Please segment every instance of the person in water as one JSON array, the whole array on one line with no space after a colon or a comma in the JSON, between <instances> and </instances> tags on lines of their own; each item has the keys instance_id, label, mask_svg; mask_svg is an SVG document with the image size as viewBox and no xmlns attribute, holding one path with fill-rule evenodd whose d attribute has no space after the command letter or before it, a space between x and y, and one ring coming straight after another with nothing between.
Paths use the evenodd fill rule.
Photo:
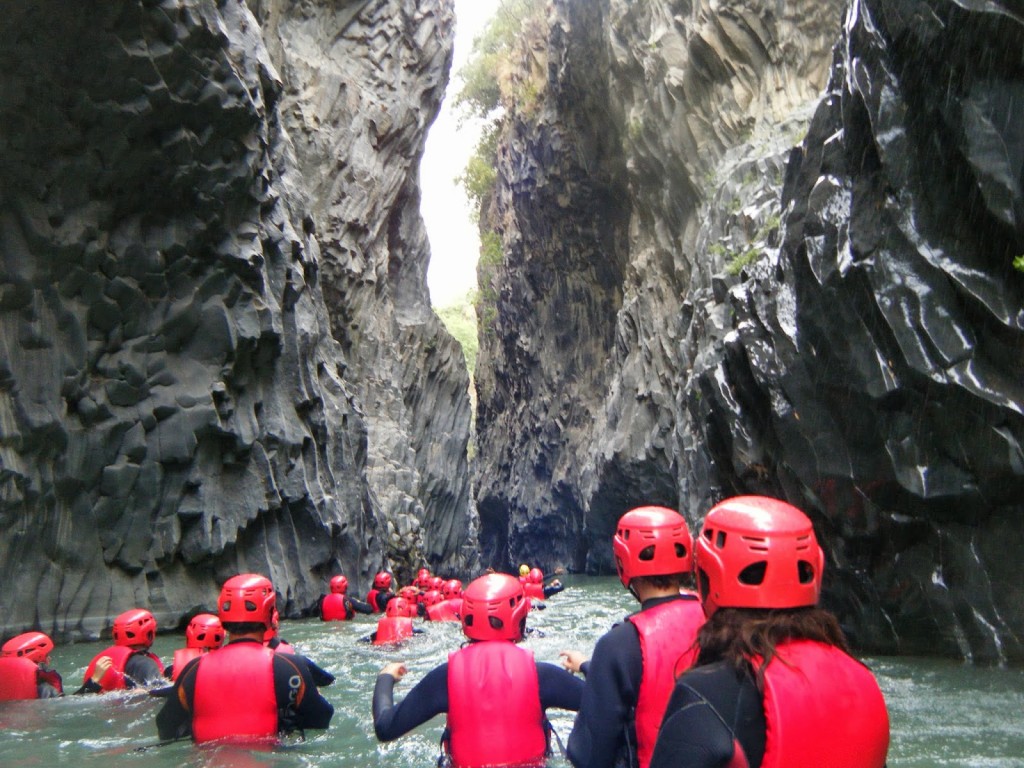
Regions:
<instances>
[{"instance_id":1,"label":"person in water","mask_svg":"<svg viewBox=\"0 0 1024 768\"><path fill-rule=\"evenodd\" d=\"M166 677L175 680L180 672L190 660L210 651L222 647L225 639L225 632L220 620L217 616L209 613L200 613L191 619L186 629L186 644L184 648L177 649L174 653L172 664L166 668L164 673Z\"/></svg>"},{"instance_id":2,"label":"person in water","mask_svg":"<svg viewBox=\"0 0 1024 768\"><path fill-rule=\"evenodd\" d=\"M344 621L353 619L356 613L367 614L375 613L373 607L367 603L347 595L348 579L343 575L334 575L330 581L330 593L321 598L319 604L320 617L322 621Z\"/></svg>"},{"instance_id":3,"label":"person in water","mask_svg":"<svg viewBox=\"0 0 1024 768\"><path fill-rule=\"evenodd\" d=\"M707 514L695 551L697 583L708 619L699 634L700 652L696 666L677 679L654 749L651 768L683 768L823 766L834 768L880 768L885 764L890 734L885 701L872 672L848 654L846 640L835 616L817 606L825 560L810 521L802 511L781 500L758 496L727 498Z\"/></svg>"},{"instance_id":4,"label":"person in water","mask_svg":"<svg viewBox=\"0 0 1024 768\"><path fill-rule=\"evenodd\" d=\"M534 567L528 571L525 577L520 577L520 580L524 587L524 592L529 598L543 601L565 589L559 579L555 578L548 584L544 584L544 576L543 572L540 568Z\"/></svg>"},{"instance_id":5,"label":"person in water","mask_svg":"<svg viewBox=\"0 0 1024 768\"><path fill-rule=\"evenodd\" d=\"M172 692L155 718L160 739L167 740L190 736L197 744L216 741L246 744L274 744L283 735L296 730L327 728L333 715L333 706L321 696L303 658L264 646L264 634L271 625L276 607L276 594L269 580L257 574L242 574L225 581L218 600L218 615L229 636L228 644L214 653L206 654L189 662L179 674Z\"/></svg>"},{"instance_id":6,"label":"person in water","mask_svg":"<svg viewBox=\"0 0 1024 768\"><path fill-rule=\"evenodd\" d=\"M97 654L87 666L82 687L74 694L103 693L118 690L156 687L165 682L163 665L160 659L150 651L156 635L157 623L151 612L145 609L135 608L124 612L115 618L112 631L114 645Z\"/></svg>"},{"instance_id":7,"label":"person in water","mask_svg":"<svg viewBox=\"0 0 1024 768\"><path fill-rule=\"evenodd\" d=\"M578 710L583 683L555 664L534 661L533 654L515 645L523 638L528 610L526 599L518 579L507 574L487 574L472 581L463 593L463 630L469 642L419 681L401 702L393 703L393 688L408 672L403 663L388 663L377 676L372 707L375 734L379 741L392 741L439 714L447 712L447 724L443 738L444 757L450 765L466 768L482 766L543 766L547 760L549 726L543 712L550 706L573 711Z\"/></svg>"},{"instance_id":8,"label":"person in water","mask_svg":"<svg viewBox=\"0 0 1024 768\"><path fill-rule=\"evenodd\" d=\"M0 650L0 701L55 698L63 695L62 679L57 671L49 667L50 654L54 647L52 640L45 633L34 631L18 635L5 642Z\"/></svg>"},{"instance_id":9,"label":"person in water","mask_svg":"<svg viewBox=\"0 0 1024 768\"><path fill-rule=\"evenodd\" d=\"M692 539L685 519L678 512L664 507L646 506L630 510L619 519L613 539L613 553L620 581L640 604L642 610L627 617L598 640L589 663L579 651L563 651L565 668L587 675L580 709L567 744L568 759L576 768L609 768L621 762L646 768L650 760L662 715L670 695L675 675L690 666L696 657L695 639L705 616L695 593L681 593L682 582L692 574Z\"/></svg>"},{"instance_id":10,"label":"person in water","mask_svg":"<svg viewBox=\"0 0 1024 768\"><path fill-rule=\"evenodd\" d=\"M376 631L368 637L362 639L376 645L397 645L416 634L422 634L423 630L413 626L413 619L417 612L417 605L400 596L388 601L384 616L379 619Z\"/></svg>"},{"instance_id":11,"label":"person in water","mask_svg":"<svg viewBox=\"0 0 1024 768\"><path fill-rule=\"evenodd\" d=\"M392 589L393 580L391 574L383 571L376 573L371 589L367 592L366 603L370 605L376 613L384 613L387 605L387 601L396 596Z\"/></svg>"}]
</instances>

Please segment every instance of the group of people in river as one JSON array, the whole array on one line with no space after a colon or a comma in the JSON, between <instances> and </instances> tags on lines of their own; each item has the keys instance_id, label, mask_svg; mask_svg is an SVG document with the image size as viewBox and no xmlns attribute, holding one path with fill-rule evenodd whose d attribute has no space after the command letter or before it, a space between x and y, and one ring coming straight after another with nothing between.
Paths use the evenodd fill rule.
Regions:
<instances>
[{"instance_id":1,"label":"group of people in river","mask_svg":"<svg viewBox=\"0 0 1024 768\"><path fill-rule=\"evenodd\" d=\"M871 670L853 658L836 617L818 605L825 559L808 516L787 502L762 496L741 496L723 500L709 511L695 540L682 514L664 507L643 506L620 517L611 544L620 581L641 607L598 639L589 660L578 650L563 650L560 664L538 661L522 645L530 611L564 588L558 580L545 584L541 570L522 565L519 576L491 571L467 584L435 576L423 567L411 585L396 590L392 574L381 571L363 601L349 595L346 576L334 576L318 607L323 621L345 621L361 614L382 614L369 642L397 647L417 630L412 619L460 622L466 642L395 702L394 688L409 672L403 662L388 663L379 671L372 697L373 726L379 741L395 740L438 715L446 716L440 764L460 768L544 766L552 751L548 708L577 712L564 754L574 768L785 767L882 768L890 739L885 701ZM186 643L166 669L150 651L157 625L150 611L136 607L114 619L113 644L90 661L79 694L139 687L166 698L155 719L160 739L190 738L197 743L275 744L285 734L329 727L334 708L319 690L334 678L277 636L276 592L269 578L243 573L223 583L215 613L194 616L186 630ZM64 692L60 676L48 665L53 642L42 632L28 632L4 642L0 657L0 699L56 697Z\"/></svg>"}]
</instances>

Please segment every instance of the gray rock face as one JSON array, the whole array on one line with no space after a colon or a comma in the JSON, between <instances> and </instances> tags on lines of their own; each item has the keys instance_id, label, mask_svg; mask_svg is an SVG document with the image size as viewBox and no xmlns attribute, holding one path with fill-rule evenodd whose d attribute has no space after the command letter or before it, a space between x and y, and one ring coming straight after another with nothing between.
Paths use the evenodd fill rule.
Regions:
<instances>
[{"instance_id":1,"label":"gray rock face","mask_svg":"<svg viewBox=\"0 0 1024 768\"><path fill-rule=\"evenodd\" d=\"M242 570L264 571L278 585L285 615L310 609L331 573L345 570L356 589L382 564L424 560L456 570L466 567L474 519L464 472L469 402L458 349L428 308L423 278L429 253L418 212L416 164L448 74L452 23L450 2L422 9L412 2L344 3L313 9L301 4L183 1L109 4L17 3L7 9L0 33L0 61L5 72L0 110L0 438L0 631L36 626L62 637L95 636L120 610L143 604L167 627L189 611L211 607L221 580ZM410 534L392 545L391 528Z\"/></svg>"},{"instance_id":2,"label":"gray rock face","mask_svg":"<svg viewBox=\"0 0 1024 768\"><path fill-rule=\"evenodd\" d=\"M833 565L829 586L833 603L865 645L891 651L939 653L992 662L1023 659L1020 578L1024 419L1024 277L1010 265L1024 249L1020 93L1024 68L1015 54L1024 40L1024 20L1000 4L854 2L850 11L827 93L787 171L781 251L765 260L729 297L733 331L724 343L720 361L695 377L704 401L688 398L694 422L706 424L703 436L713 485L750 469L750 454L764 455L767 486L817 511Z\"/></svg>"},{"instance_id":3,"label":"gray rock face","mask_svg":"<svg viewBox=\"0 0 1024 768\"><path fill-rule=\"evenodd\" d=\"M480 509L485 538L497 558L607 570L612 521L638 502L678 505L695 525L713 501L740 492L783 496L811 512L828 553L827 597L862 647L883 651L939 653L987 661L1024 659L1020 593L1024 315L1024 279L1010 264L1024 249L1021 219L1021 16L1007 3L854 2L844 25L840 3L607 2L590 4L556 3L545 45L546 90L542 109L511 121L502 153L502 175L490 221L505 243L505 263L492 279L498 314L481 346ZM590 185L608 194L561 195L574 205L532 207L527 196ZM586 350L590 367L582 376L575 361ZM583 266L566 254L588 254Z\"/></svg>"},{"instance_id":4,"label":"gray rock face","mask_svg":"<svg viewBox=\"0 0 1024 768\"><path fill-rule=\"evenodd\" d=\"M500 182L485 225L502 234L506 260L495 276L480 275L497 299L494 321L484 320L477 374L480 457L477 478L483 552L497 562L537 561L545 565L609 569L613 524L624 511L640 503L679 504L687 411L679 395L689 367L682 345L706 270L698 253L701 201L728 149L776 124L823 88L840 17L839 3L786 3L786 16L757 3L732 3L718 14L709 3L605 2L556 2L549 17L550 29L519 69L542 73L533 86L544 95L536 115L515 115L509 123L500 157Z\"/></svg>"}]
</instances>

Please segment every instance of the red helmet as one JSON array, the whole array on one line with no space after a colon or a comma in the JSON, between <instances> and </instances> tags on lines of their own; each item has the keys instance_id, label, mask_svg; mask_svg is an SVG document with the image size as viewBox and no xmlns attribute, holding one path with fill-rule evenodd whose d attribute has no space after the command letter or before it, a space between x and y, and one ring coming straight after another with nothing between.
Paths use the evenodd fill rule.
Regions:
<instances>
[{"instance_id":1,"label":"red helmet","mask_svg":"<svg viewBox=\"0 0 1024 768\"><path fill-rule=\"evenodd\" d=\"M528 583L540 584L543 583L543 573L540 568L534 567L528 572L527 579Z\"/></svg>"},{"instance_id":2,"label":"red helmet","mask_svg":"<svg viewBox=\"0 0 1024 768\"><path fill-rule=\"evenodd\" d=\"M186 629L186 648L201 648L216 649L222 647L225 637L225 633L220 620L217 616L207 613L202 613L193 617Z\"/></svg>"},{"instance_id":3,"label":"red helmet","mask_svg":"<svg viewBox=\"0 0 1024 768\"><path fill-rule=\"evenodd\" d=\"M218 602L219 617L222 623L258 623L269 628L273 626L276 609L276 595L271 581L262 575L254 574L240 574L229 579L223 584Z\"/></svg>"},{"instance_id":4,"label":"red helmet","mask_svg":"<svg viewBox=\"0 0 1024 768\"><path fill-rule=\"evenodd\" d=\"M433 590L429 590L424 595L423 601L426 606L430 606L442 602L443 598L440 592Z\"/></svg>"},{"instance_id":5,"label":"red helmet","mask_svg":"<svg viewBox=\"0 0 1024 768\"><path fill-rule=\"evenodd\" d=\"M415 586L404 586L399 590L398 595L408 601L416 601L419 591Z\"/></svg>"},{"instance_id":6,"label":"red helmet","mask_svg":"<svg viewBox=\"0 0 1024 768\"><path fill-rule=\"evenodd\" d=\"M444 579L438 576L434 576L430 578L429 589L434 589L438 591L443 591Z\"/></svg>"},{"instance_id":7,"label":"red helmet","mask_svg":"<svg viewBox=\"0 0 1024 768\"><path fill-rule=\"evenodd\" d=\"M392 578L390 574L382 570L375 575L373 583L373 588L379 590L388 590L391 588Z\"/></svg>"},{"instance_id":8,"label":"red helmet","mask_svg":"<svg viewBox=\"0 0 1024 768\"><path fill-rule=\"evenodd\" d=\"M421 588L424 588L429 585L429 581L432 576L428 568L420 568L414 581L415 585Z\"/></svg>"},{"instance_id":9,"label":"red helmet","mask_svg":"<svg viewBox=\"0 0 1024 768\"><path fill-rule=\"evenodd\" d=\"M343 575L336 575L330 579L330 589L332 594L346 594L348 583L347 578Z\"/></svg>"},{"instance_id":10,"label":"red helmet","mask_svg":"<svg viewBox=\"0 0 1024 768\"><path fill-rule=\"evenodd\" d=\"M392 597L387 603L385 611L386 616L391 617L406 617L410 616L410 603L403 597Z\"/></svg>"},{"instance_id":11,"label":"red helmet","mask_svg":"<svg viewBox=\"0 0 1024 768\"><path fill-rule=\"evenodd\" d=\"M114 643L118 646L143 646L147 648L152 645L155 638L157 623L154 617L148 610L135 608L128 610L115 618L112 631Z\"/></svg>"},{"instance_id":12,"label":"red helmet","mask_svg":"<svg viewBox=\"0 0 1024 768\"><path fill-rule=\"evenodd\" d=\"M464 634L472 640L489 640L500 639L516 641L524 637L526 618L529 611L529 602L525 598L522 586L516 578L508 574L492 573L476 578L463 592L462 619Z\"/></svg>"},{"instance_id":13,"label":"red helmet","mask_svg":"<svg viewBox=\"0 0 1024 768\"><path fill-rule=\"evenodd\" d=\"M628 511L619 519L613 541L613 552L621 583L628 588L632 579L641 576L664 576L692 572L692 538L685 519L676 511L660 506L645 506Z\"/></svg>"},{"instance_id":14,"label":"red helmet","mask_svg":"<svg viewBox=\"0 0 1024 768\"><path fill-rule=\"evenodd\" d=\"M462 594L462 584L460 580L456 579L451 579L444 583L441 592L443 599L450 599L458 596Z\"/></svg>"},{"instance_id":15,"label":"red helmet","mask_svg":"<svg viewBox=\"0 0 1024 768\"><path fill-rule=\"evenodd\" d=\"M706 614L710 616L720 607L767 608L791 608L815 605L818 601L824 566L824 554L817 542L811 521L802 511L784 501L760 496L742 496L728 499L714 506L706 517L696 547L697 579Z\"/></svg>"},{"instance_id":16,"label":"red helmet","mask_svg":"<svg viewBox=\"0 0 1024 768\"><path fill-rule=\"evenodd\" d=\"M1 657L25 657L38 664L43 664L47 662L50 654L54 647L52 640L45 633L34 631L17 635L4 643L0 652Z\"/></svg>"}]
</instances>

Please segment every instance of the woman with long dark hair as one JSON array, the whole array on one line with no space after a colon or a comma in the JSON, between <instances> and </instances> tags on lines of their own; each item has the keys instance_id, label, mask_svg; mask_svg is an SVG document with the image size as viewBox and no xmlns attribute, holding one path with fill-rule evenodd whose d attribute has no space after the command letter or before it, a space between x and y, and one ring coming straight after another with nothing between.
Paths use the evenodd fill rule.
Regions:
<instances>
[{"instance_id":1,"label":"woman with long dark hair","mask_svg":"<svg viewBox=\"0 0 1024 768\"><path fill-rule=\"evenodd\" d=\"M872 672L850 655L843 633L834 615L817 606L825 559L807 515L788 503L766 497L748 496L725 500L709 511L695 547L697 584L708 619L698 635L699 653L697 664L678 679L661 725L650 768L881 768L885 763L889 740L889 724L884 699Z\"/></svg>"}]
</instances>

